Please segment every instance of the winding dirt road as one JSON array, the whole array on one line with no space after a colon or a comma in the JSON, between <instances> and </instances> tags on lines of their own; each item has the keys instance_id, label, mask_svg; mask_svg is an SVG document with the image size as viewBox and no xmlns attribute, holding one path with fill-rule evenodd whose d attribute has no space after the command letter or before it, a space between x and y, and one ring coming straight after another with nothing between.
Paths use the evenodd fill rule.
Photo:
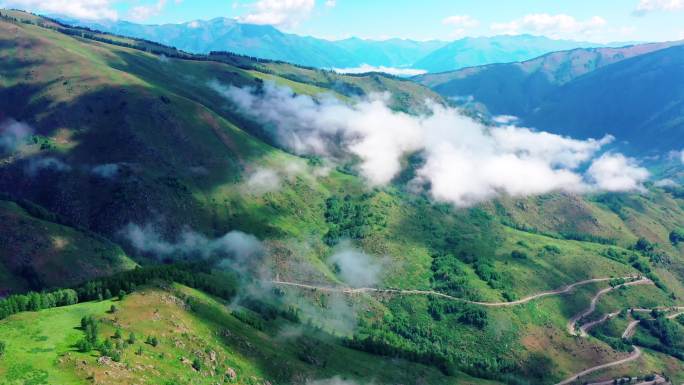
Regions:
<instances>
[{"instance_id":1,"label":"winding dirt road","mask_svg":"<svg viewBox=\"0 0 684 385\"><path fill-rule=\"evenodd\" d=\"M623 339L627 339L632 337L636 328L640 322L640 320L635 320L630 322L623 333L621 337ZM684 307L672 307L668 308L664 308L665 309L673 310L678 312L669 315L665 317L668 319L674 319L683 314L684 314ZM644 312L646 311L650 312L652 309L631 309L634 311Z\"/></svg>"},{"instance_id":2,"label":"winding dirt road","mask_svg":"<svg viewBox=\"0 0 684 385\"><path fill-rule=\"evenodd\" d=\"M589 327L580 328L579 333L576 327L577 322L583 318L591 314L595 311L598 301L602 296L612 291L622 287L638 285L653 284L651 280L647 278L643 278L638 280L624 283L622 284L605 288L596 293L592 299L588 308L574 316L569 320L567 328L568 332L572 335L579 335L583 337L587 336L586 330L600 322L593 322L588 324ZM601 322L604 321L609 318L605 317Z\"/></svg>"},{"instance_id":3,"label":"winding dirt road","mask_svg":"<svg viewBox=\"0 0 684 385\"><path fill-rule=\"evenodd\" d=\"M619 311L607 314L598 320L590 322L580 327L578 332L576 325L579 320L591 314L595 311L599 299L606 294L621 287L631 286L636 285L653 284L651 280L647 278L643 278L638 280L602 289L592 297L589 307L583 311L572 317L568 323L568 332L572 335L578 335L581 337L588 337L587 332L590 328L619 314ZM565 385L573 382L584 376L607 368L624 364L637 359L641 356L641 351L638 347L633 345L633 352L628 357L618 360L588 368L556 384L557 385ZM632 329L636 326L635 324Z\"/></svg>"},{"instance_id":4,"label":"winding dirt road","mask_svg":"<svg viewBox=\"0 0 684 385\"><path fill-rule=\"evenodd\" d=\"M636 328L640 322L640 320L633 320L635 321L631 321L625 329L622 335L621 336L622 339L626 339L631 338Z\"/></svg>"},{"instance_id":5,"label":"winding dirt road","mask_svg":"<svg viewBox=\"0 0 684 385\"><path fill-rule=\"evenodd\" d=\"M565 385L577 380L582 377L597 371L611 367L621 365L632 361L638 359L641 355L641 351L637 346L633 346L634 350L631 355L623 359L607 363L589 368L574 375L556 384L557 385Z\"/></svg>"},{"instance_id":6,"label":"winding dirt road","mask_svg":"<svg viewBox=\"0 0 684 385\"><path fill-rule=\"evenodd\" d=\"M558 295L570 292L577 287L592 283L609 281L615 278L596 278L580 281L554 290L546 291L531 295L514 301L506 302L487 302L473 301L430 290L412 290L392 289L372 288L368 287L362 288L357 288L326 286L322 286L291 282L276 280L271 281L274 285L295 287L310 290L348 294L373 293L386 293L404 295L428 295L471 304L489 307L513 306L522 304L547 296ZM622 285L635 284L644 280L644 279L636 281L628 282ZM627 280L639 278L634 276L629 276L621 278Z\"/></svg>"},{"instance_id":7,"label":"winding dirt road","mask_svg":"<svg viewBox=\"0 0 684 385\"><path fill-rule=\"evenodd\" d=\"M554 290L546 291L531 295L518 300L507 302L487 302L473 301L430 290L415 290L387 289L366 287L358 288L327 286L322 286L277 280L270 281L275 285L292 287L309 290L347 294L376 293L386 293L402 295L426 295L439 297L460 302L489 307L499 307L520 305L543 297L568 293L577 287L592 283L609 281L614 278L596 278L580 281ZM578 331L576 326L578 321L594 312L599 299L604 295L621 287L654 284L650 279L636 276L630 276L621 278L629 281L622 284L602 289L592 297L589 307L573 317L568 324L568 330L570 334L585 337L590 328L615 316L620 312L615 312L605 315L600 319L581 326ZM595 366L584 370L572 376L555 385L566 385L586 375L608 368L624 364L638 359L642 353L638 346L633 346L634 350L628 357L615 361ZM623 334L623 338L632 333L639 321L632 321ZM684 313L684 307L681 312L668 317L672 318Z\"/></svg>"},{"instance_id":8,"label":"winding dirt road","mask_svg":"<svg viewBox=\"0 0 684 385\"><path fill-rule=\"evenodd\" d=\"M650 385L661 384L667 382L665 378L661 376L656 374L653 380L647 381L643 381L638 383L632 384L635 385ZM589 385L612 385L615 383L613 379L605 381L592 383L588 384ZM636 381L638 377L634 377L629 379L631 381Z\"/></svg>"},{"instance_id":9,"label":"winding dirt road","mask_svg":"<svg viewBox=\"0 0 684 385\"><path fill-rule=\"evenodd\" d=\"M670 309L674 310L677 311L677 312L667 316L666 318L669 319L674 319L683 314L684 314L684 307L675 307Z\"/></svg>"},{"instance_id":10,"label":"winding dirt road","mask_svg":"<svg viewBox=\"0 0 684 385\"><path fill-rule=\"evenodd\" d=\"M573 317L568 325L568 330L571 334L586 337L587 335L586 331L592 327L609 319L619 314L619 311L607 314L601 318L581 326L578 334L576 328L576 323L581 319L589 315L595 311L596 305L601 296L621 286L627 286L645 284L654 284L648 279L644 278L639 280L625 283L625 284L601 290L593 297L590 306L584 311ZM589 368L581 372L577 373L556 385L565 385L577 380L581 377L609 367L617 366L638 359L641 355L641 350L636 346L632 344L633 350L631 355L623 359L600 365ZM640 322L638 319L630 322L622 334L621 338L626 339L631 337ZM661 307L662 310L677 311L665 317L669 319L673 319L684 313L684 307ZM642 382L643 385L649 384L657 384L665 382L664 377L656 376L655 380ZM649 312L653 309L647 309L637 308L631 310L639 312ZM610 382L599 382L594 385L602 385Z\"/></svg>"},{"instance_id":11,"label":"winding dirt road","mask_svg":"<svg viewBox=\"0 0 684 385\"><path fill-rule=\"evenodd\" d=\"M620 314L620 310L615 312L606 314L604 316L597 320L589 322L580 326L579 330L579 334L584 337L588 336L588 330L599 324L600 324Z\"/></svg>"}]
</instances>

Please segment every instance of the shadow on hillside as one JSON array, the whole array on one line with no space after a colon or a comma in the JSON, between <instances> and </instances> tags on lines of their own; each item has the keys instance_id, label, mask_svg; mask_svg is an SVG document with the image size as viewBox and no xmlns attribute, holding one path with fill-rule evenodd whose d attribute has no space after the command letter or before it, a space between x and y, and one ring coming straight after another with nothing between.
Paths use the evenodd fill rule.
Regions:
<instances>
[{"instance_id":1,"label":"shadow on hillside","mask_svg":"<svg viewBox=\"0 0 684 385\"><path fill-rule=\"evenodd\" d=\"M111 59L108 64L112 67L135 75L154 85L178 96L187 98L201 104L215 113L256 138L278 148L282 148L274 139L273 135L262 125L251 119L245 117L237 111L235 106L210 86L210 82L216 81L222 86L248 87L259 88L263 83L258 79L247 75L241 70L224 63L212 61L175 60L173 65L160 61L157 57L123 51L115 51L117 59Z\"/></svg>"},{"instance_id":2,"label":"shadow on hillside","mask_svg":"<svg viewBox=\"0 0 684 385\"><path fill-rule=\"evenodd\" d=\"M181 229L189 227L213 237L222 235L240 225L248 225L242 230L260 236L278 235L278 229L263 221L249 220L250 216L274 218L277 214L266 208L246 208L244 201L231 202L233 215L225 215L227 202L209 202L203 197L219 186L240 181L244 170L254 160L272 150L242 132L232 129L223 121L199 105L185 99L150 88L140 87L100 87L66 102L56 102L39 96L44 89L55 83L20 85L0 90L0 107L0 116L10 117L30 123L39 134L49 136L64 128L71 132L65 137L62 150L48 147L33 155L16 158L0 167L0 191L38 203L64 218L66 223L85 228L113 237L128 223L144 224L154 220L163 223L167 232L176 235ZM111 176L97 172L96 166L113 165Z\"/></svg>"},{"instance_id":3,"label":"shadow on hillside","mask_svg":"<svg viewBox=\"0 0 684 385\"><path fill-rule=\"evenodd\" d=\"M36 99L35 97L44 89L51 86L54 82L49 83L37 84L30 84L22 83L8 87L0 87L0 120L11 118L20 121L24 121L33 124L36 116L47 109L50 103L49 99L43 98ZM6 71L1 71L0 77L5 77ZM4 67L4 62L0 67Z\"/></svg>"}]
</instances>

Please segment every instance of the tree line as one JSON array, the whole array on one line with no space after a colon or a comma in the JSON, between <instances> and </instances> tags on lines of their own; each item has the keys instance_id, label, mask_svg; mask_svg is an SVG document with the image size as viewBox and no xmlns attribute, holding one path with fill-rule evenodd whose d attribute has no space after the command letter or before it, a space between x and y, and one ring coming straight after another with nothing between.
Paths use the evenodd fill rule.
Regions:
<instances>
[{"instance_id":1,"label":"tree line","mask_svg":"<svg viewBox=\"0 0 684 385\"><path fill-rule=\"evenodd\" d=\"M75 288L59 289L53 291L33 292L12 295L0 300L0 320L14 314L27 311L35 311L57 307L72 305L79 302L108 299L115 295L122 296L133 291L137 287L156 281L176 282L228 300L233 298L237 289L237 281L225 275L220 277L211 274L211 268L209 263L204 262L200 263L187 263L171 265L157 265L145 267L140 267L108 277L93 280Z\"/></svg>"},{"instance_id":2,"label":"tree line","mask_svg":"<svg viewBox=\"0 0 684 385\"><path fill-rule=\"evenodd\" d=\"M50 292L31 292L24 294L16 294L0 300L0 320L14 314L27 311L36 311L51 308L76 304L79 300L76 290L70 289L61 289Z\"/></svg>"}]
</instances>

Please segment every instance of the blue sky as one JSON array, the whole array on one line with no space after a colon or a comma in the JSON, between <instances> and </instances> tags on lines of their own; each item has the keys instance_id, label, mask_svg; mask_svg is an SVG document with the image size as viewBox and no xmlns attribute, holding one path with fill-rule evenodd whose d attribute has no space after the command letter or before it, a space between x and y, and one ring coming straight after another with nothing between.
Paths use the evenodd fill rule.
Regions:
<instances>
[{"instance_id":1,"label":"blue sky","mask_svg":"<svg viewBox=\"0 0 684 385\"><path fill-rule=\"evenodd\" d=\"M144 23L175 23L218 17L237 18L245 22L274 25L283 30L299 34L334 39L356 36L377 39L396 37L423 40L435 39L450 40L465 36L529 33L557 38L606 42L615 41L652 41L684 39L684 0L436 0L148 0L70 0L66 3L62 0L0 0L0 6L9 6L47 13L64 13L83 18L115 18Z\"/></svg>"}]
</instances>

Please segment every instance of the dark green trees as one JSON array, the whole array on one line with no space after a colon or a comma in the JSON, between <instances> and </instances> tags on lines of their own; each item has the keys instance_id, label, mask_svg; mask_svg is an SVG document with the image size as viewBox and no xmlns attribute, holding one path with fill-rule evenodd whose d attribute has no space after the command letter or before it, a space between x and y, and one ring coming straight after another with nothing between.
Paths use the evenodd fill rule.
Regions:
<instances>
[{"instance_id":1,"label":"dark green trees","mask_svg":"<svg viewBox=\"0 0 684 385\"><path fill-rule=\"evenodd\" d=\"M677 245L679 243L684 241L684 228L677 228L679 229L672 230L669 235L669 239L670 241L673 245Z\"/></svg>"},{"instance_id":2,"label":"dark green trees","mask_svg":"<svg viewBox=\"0 0 684 385\"><path fill-rule=\"evenodd\" d=\"M150 336L146 339L145 343L154 347L157 347L159 343L159 342L157 338L158 337Z\"/></svg>"},{"instance_id":3,"label":"dark green trees","mask_svg":"<svg viewBox=\"0 0 684 385\"><path fill-rule=\"evenodd\" d=\"M29 311L34 311L61 306L65 306L74 304L78 302L78 296L76 291L69 289L65 289L52 292L45 292L41 293L31 292L20 295L12 295L4 299L0 300L0 320L18 312Z\"/></svg>"},{"instance_id":4,"label":"dark green trees","mask_svg":"<svg viewBox=\"0 0 684 385\"><path fill-rule=\"evenodd\" d=\"M81 328L86 336L78 342L76 346L80 352L88 352L92 350L97 344L98 325L96 320L91 316L86 316L81 319Z\"/></svg>"},{"instance_id":5,"label":"dark green trees","mask_svg":"<svg viewBox=\"0 0 684 385\"><path fill-rule=\"evenodd\" d=\"M192 366L195 370L200 371L202 367L202 364L200 359L196 357L196 358L193 359Z\"/></svg>"}]
</instances>

